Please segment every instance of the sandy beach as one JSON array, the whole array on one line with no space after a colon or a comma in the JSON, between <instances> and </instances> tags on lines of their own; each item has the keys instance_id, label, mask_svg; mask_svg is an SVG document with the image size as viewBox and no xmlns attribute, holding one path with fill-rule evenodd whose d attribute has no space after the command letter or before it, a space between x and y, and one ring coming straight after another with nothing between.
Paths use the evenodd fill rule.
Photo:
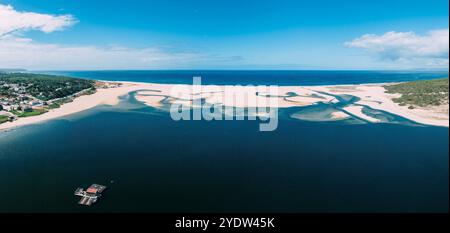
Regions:
<instances>
[{"instance_id":1,"label":"sandy beach","mask_svg":"<svg viewBox=\"0 0 450 233\"><path fill-rule=\"evenodd\" d=\"M369 84L365 85L353 85L331 86L308 87L308 89L318 91L339 95L344 94L355 96L361 99L357 102L357 104L370 107L374 109L385 111L405 118L421 124L449 127L449 114L448 105L435 107L408 109L408 106L401 106L393 101L394 98L401 97L397 94L391 94L385 93L386 89L382 86L390 84ZM361 111L357 108L353 107L349 109L354 113ZM372 119L366 118L370 121L376 121Z\"/></svg>"},{"instance_id":2,"label":"sandy beach","mask_svg":"<svg viewBox=\"0 0 450 233\"><path fill-rule=\"evenodd\" d=\"M240 87L203 85L200 90L198 86L175 84L162 84L127 82L120 82L123 86L106 89L98 89L95 94L78 97L73 102L65 104L42 115L18 119L17 121L0 124L0 130L4 130L27 125L39 123L90 109L100 105L118 105L119 97L135 91L137 92L135 96L137 100L151 107L162 107L161 101L166 100L170 103L176 103L189 106L195 106L195 100L204 99L205 103L236 107L271 107L284 108L313 105L320 102L327 103L335 103L339 101L332 95L351 95L360 98L354 105L348 106L341 111L332 112L333 119L347 118L349 114L373 123L381 122L377 119L366 115L362 111L364 105L371 108L388 112L422 124L449 127L449 121L448 108L409 109L403 106L399 106L391 100L399 95L387 94L382 84L327 86L281 86L277 87L274 94L266 90L260 90L250 87ZM242 98L228 98L231 94Z\"/></svg>"},{"instance_id":3,"label":"sandy beach","mask_svg":"<svg viewBox=\"0 0 450 233\"><path fill-rule=\"evenodd\" d=\"M130 92L135 85L127 85L122 87L107 89L99 89L95 94L82 96L77 98L72 102L63 105L57 109L53 109L46 113L38 116L28 117L24 118L20 118L13 122L7 122L0 125L0 130L3 130L17 127L27 125L34 124L65 116L86 110L103 104L108 105L116 105L119 101L118 97L126 94Z\"/></svg>"}]
</instances>

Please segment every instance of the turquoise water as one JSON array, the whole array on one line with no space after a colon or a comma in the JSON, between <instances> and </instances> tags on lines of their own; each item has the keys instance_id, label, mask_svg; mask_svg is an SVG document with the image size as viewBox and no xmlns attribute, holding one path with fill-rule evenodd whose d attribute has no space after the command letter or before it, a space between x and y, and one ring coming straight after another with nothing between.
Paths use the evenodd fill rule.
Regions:
<instances>
[{"instance_id":1,"label":"turquoise water","mask_svg":"<svg viewBox=\"0 0 450 233\"><path fill-rule=\"evenodd\" d=\"M173 122L166 111L148 107L136 101L132 94L123 98L119 106L112 107L102 106L64 118L0 133L0 212L448 212L448 145L449 133L448 128L417 125L396 116L366 108L366 113L392 123L370 124L359 119L350 119L343 121L309 121L313 119L325 119L331 108L340 108L356 100L348 96L339 96L341 102L331 106L326 104L303 108L293 108L280 112L278 130L271 132L258 132L259 121L189 121ZM89 208L79 206L73 192L78 187L86 187L93 183L105 184L109 188L98 204ZM307 119L298 120L297 115Z\"/></svg>"}]
</instances>

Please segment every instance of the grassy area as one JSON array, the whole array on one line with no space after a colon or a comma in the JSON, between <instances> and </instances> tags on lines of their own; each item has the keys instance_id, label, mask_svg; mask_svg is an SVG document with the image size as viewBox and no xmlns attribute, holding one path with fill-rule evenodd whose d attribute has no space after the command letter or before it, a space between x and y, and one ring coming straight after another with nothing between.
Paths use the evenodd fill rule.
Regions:
<instances>
[{"instance_id":1,"label":"grassy area","mask_svg":"<svg viewBox=\"0 0 450 233\"><path fill-rule=\"evenodd\" d=\"M403 106L409 105L411 109L417 106L422 107L433 106L437 106L445 104L448 104L449 94L449 78L443 78L441 79L427 80L410 82L393 85L389 85L385 86L387 93L397 93L403 95L399 98L394 99L394 102L398 103Z\"/></svg>"},{"instance_id":2,"label":"grassy area","mask_svg":"<svg viewBox=\"0 0 450 233\"><path fill-rule=\"evenodd\" d=\"M58 108L67 103L73 102L74 101L70 98L63 98L56 101L53 101L52 103L48 105L48 109L54 109Z\"/></svg>"},{"instance_id":3,"label":"grassy area","mask_svg":"<svg viewBox=\"0 0 450 233\"><path fill-rule=\"evenodd\" d=\"M40 115L45 113L49 111L45 109L33 109L33 111L29 112L22 112L18 113L20 112L15 113L16 116L24 118L22 117L28 117Z\"/></svg>"},{"instance_id":4,"label":"grassy area","mask_svg":"<svg viewBox=\"0 0 450 233\"><path fill-rule=\"evenodd\" d=\"M0 124L8 121L8 116L0 115Z\"/></svg>"},{"instance_id":5,"label":"grassy area","mask_svg":"<svg viewBox=\"0 0 450 233\"><path fill-rule=\"evenodd\" d=\"M55 103L57 102L53 103L49 105L48 106L49 109L56 109L60 107L62 105L59 103Z\"/></svg>"}]
</instances>

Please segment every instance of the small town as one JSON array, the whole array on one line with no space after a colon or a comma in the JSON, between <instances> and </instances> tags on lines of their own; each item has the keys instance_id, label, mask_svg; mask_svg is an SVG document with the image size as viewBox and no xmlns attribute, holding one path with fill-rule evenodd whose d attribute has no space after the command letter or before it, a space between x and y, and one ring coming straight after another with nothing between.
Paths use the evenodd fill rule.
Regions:
<instances>
[{"instance_id":1,"label":"small town","mask_svg":"<svg viewBox=\"0 0 450 233\"><path fill-rule=\"evenodd\" d=\"M29 117L43 114L53 109L59 108L63 104L71 102L76 98L83 95L89 95L95 93L97 88L111 88L120 84L102 82L56 76L19 73L0 73L0 123L11 122L15 121L23 117Z\"/></svg>"}]
</instances>

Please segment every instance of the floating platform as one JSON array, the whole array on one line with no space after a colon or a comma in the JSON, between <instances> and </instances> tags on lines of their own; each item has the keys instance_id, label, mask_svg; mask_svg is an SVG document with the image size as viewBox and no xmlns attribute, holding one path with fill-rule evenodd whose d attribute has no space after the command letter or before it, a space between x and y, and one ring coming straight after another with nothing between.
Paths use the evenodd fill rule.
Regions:
<instances>
[{"instance_id":1,"label":"floating platform","mask_svg":"<svg viewBox=\"0 0 450 233\"><path fill-rule=\"evenodd\" d=\"M96 184L92 184L86 191L82 188L77 188L74 193L74 195L82 197L78 203L81 205L90 206L94 203L96 203L99 197L101 197L101 193L108 187L105 186Z\"/></svg>"}]
</instances>

